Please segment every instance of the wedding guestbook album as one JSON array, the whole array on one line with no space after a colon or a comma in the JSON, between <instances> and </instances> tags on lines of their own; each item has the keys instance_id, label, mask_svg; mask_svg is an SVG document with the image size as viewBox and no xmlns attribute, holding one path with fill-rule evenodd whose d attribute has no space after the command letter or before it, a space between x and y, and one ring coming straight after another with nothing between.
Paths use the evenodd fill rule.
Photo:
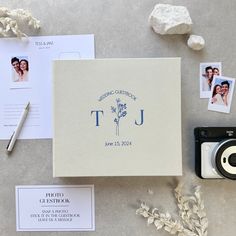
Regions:
<instances>
[{"instance_id":1,"label":"wedding guestbook album","mask_svg":"<svg viewBox=\"0 0 236 236\"><path fill-rule=\"evenodd\" d=\"M53 68L53 162L53 177L94 176L173 176L182 175L181 112L181 85L180 58L154 58L152 59L107 59L54 61Z\"/></svg>"}]
</instances>

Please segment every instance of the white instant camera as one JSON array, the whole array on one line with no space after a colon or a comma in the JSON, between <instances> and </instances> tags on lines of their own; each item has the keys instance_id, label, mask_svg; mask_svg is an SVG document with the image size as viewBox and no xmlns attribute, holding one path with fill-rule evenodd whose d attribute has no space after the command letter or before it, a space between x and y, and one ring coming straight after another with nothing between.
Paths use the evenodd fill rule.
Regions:
<instances>
[{"instance_id":1,"label":"white instant camera","mask_svg":"<svg viewBox=\"0 0 236 236\"><path fill-rule=\"evenodd\" d=\"M236 127L199 127L194 129L195 141L195 166L196 174L201 178L209 178L213 179L218 178L226 178L236 180Z\"/></svg>"}]
</instances>

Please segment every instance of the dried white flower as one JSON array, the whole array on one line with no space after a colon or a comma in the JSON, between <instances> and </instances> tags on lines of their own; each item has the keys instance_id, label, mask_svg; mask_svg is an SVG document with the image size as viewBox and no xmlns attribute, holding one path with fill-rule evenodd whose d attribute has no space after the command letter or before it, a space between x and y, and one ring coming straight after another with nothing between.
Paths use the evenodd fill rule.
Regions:
<instances>
[{"instance_id":1,"label":"dried white flower","mask_svg":"<svg viewBox=\"0 0 236 236\"><path fill-rule=\"evenodd\" d=\"M8 37L12 35L12 34L15 35L20 38L22 37L26 37L27 35L20 30L19 27L18 23L25 23L29 26L30 26L34 29L39 29L40 27L40 21L33 17L31 13L30 12L26 10L20 9L9 10L9 9L4 7L0 7L0 34L4 37Z\"/></svg>"},{"instance_id":2,"label":"dried white flower","mask_svg":"<svg viewBox=\"0 0 236 236\"><path fill-rule=\"evenodd\" d=\"M175 234L179 236L207 236L208 220L205 213L204 208L204 204L201 198L200 188L199 186L195 187L195 191L193 196L186 196L182 195L181 188L179 184L175 190L175 196L177 201L177 205L179 209L179 214L181 218L181 221L174 220L168 212L164 213L160 212L157 208L149 209L151 208L142 202L140 208L136 210L136 214L140 215L147 219L147 224L149 225L154 224L157 230L162 228L171 234Z\"/></svg>"}]
</instances>

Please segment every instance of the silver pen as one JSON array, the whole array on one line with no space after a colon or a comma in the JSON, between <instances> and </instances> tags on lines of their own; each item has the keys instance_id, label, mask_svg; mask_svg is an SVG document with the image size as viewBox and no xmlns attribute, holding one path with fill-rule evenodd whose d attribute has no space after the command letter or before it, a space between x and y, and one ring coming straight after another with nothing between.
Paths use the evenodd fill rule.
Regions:
<instances>
[{"instance_id":1,"label":"silver pen","mask_svg":"<svg viewBox=\"0 0 236 236\"><path fill-rule=\"evenodd\" d=\"M17 138L18 138L19 135L25 120L29 111L30 102L28 102L22 113L18 124L15 131L13 133L10 139L6 148L7 153L10 153L12 151Z\"/></svg>"}]
</instances>

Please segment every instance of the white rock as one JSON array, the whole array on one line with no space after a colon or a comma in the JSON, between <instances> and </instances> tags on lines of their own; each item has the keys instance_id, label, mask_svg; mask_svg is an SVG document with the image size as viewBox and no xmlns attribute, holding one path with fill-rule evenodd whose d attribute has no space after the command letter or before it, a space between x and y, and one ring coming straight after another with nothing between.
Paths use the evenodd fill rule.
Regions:
<instances>
[{"instance_id":1,"label":"white rock","mask_svg":"<svg viewBox=\"0 0 236 236\"><path fill-rule=\"evenodd\" d=\"M190 35L190 36L187 42L187 45L194 50L199 50L203 49L205 45L205 41L202 36L194 35Z\"/></svg>"},{"instance_id":2,"label":"white rock","mask_svg":"<svg viewBox=\"0 0 236 236\"><path fill-rule=\"evenodd\" d=\"M167 4L156 4L154 8L149 17L149 23L155 32L162 35L167 34L186 34L190 32L192 27L192 21L189 13L186 7L182 6L175 6Z\"/></svg>"}]
</instances>

